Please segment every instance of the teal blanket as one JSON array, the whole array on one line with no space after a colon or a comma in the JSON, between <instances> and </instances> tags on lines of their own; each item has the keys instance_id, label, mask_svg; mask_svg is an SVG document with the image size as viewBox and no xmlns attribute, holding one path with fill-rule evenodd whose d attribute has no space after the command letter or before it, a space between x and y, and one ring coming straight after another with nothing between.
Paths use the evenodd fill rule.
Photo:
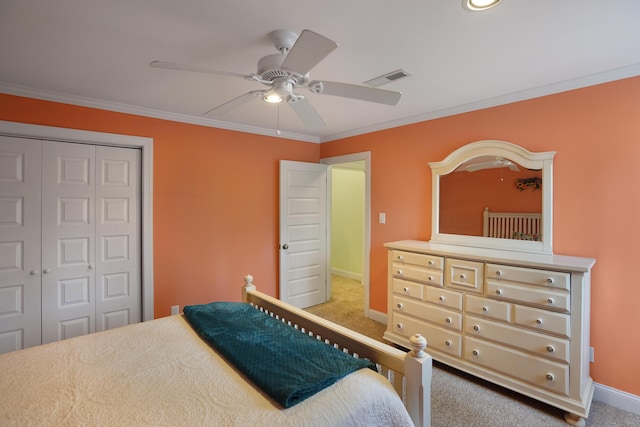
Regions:
<instances>
[{"instance_id":1,"label":"teal blanket","mask_svg":"<svg viewBox=\"0 0 640 427\"><path fill-rule=\"evenodd\" d=\"M189 306L184 306L184 313L189 322L198 334L263 391L284 407L288 408L304 400L350 373L365 367L376 369L374 364L364 359L356 359L281 322L245 303L215 302L209 304Z\"/></svg>"}]
</instances>

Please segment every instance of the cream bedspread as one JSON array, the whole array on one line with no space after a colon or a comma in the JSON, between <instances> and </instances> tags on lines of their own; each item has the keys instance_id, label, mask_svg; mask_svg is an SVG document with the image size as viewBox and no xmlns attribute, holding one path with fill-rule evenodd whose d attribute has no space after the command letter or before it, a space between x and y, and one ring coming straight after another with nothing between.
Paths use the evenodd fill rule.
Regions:
<instances>
[{"instance_id":1,"label":"cream bedspread","mask_svg":"<svg viewBox=\"0 0 640 427\"><path fill-rule=\"evenodd\" d=\"M182 315L178 315L11 353L0 355L0 425L103 426L309 426L409 426L413 425L400 399L384 378L368 369L361 369L307 400L289 409L282 409L247 381L198 337Z\"/></svg>"}]
</instances>

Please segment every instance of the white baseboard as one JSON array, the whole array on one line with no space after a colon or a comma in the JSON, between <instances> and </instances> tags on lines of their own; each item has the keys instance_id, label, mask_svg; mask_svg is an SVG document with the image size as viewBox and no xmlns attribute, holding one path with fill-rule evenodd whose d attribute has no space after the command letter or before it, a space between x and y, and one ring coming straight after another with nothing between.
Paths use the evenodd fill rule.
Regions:
<instances>
[{"instance_id":1,"label":"white baseboard","mask_svg":"<svg viewBox=\"0 0 640 427\"><path fill-rule=\"evenodd\" d=\"M362 276L360 273L347 271L335 268L331 268L331 274L355 280L361 282L362 280Z\"/></svg>"},{"instance_id":2,"label":"white baseboard","mask_svg":"<svg viewBox=\"0 0 640 427\"><path fill-rule=\"evenodd\" d=\"M370 309L369 310L369 318L380 323L385 324L387 323L387 314L385 313Z\"/></svg>"},{"instance_id":3,"label":"white baseboard","mask_svg":"<svg viewBox=\"0 0 640 427\"><path fill-rule=\"evenodd\" d=\"M594 400L598 401L635 414L640 414L640 397L602 384L595 383ZM382 312L369 309L369 318L383 324L387 324L387 314Z\"/></svg>"},{"instance_id":4,"label":"white baseboard","mask_svg":"<svg viewBox=\"0 0 640 427\"><path fill-rule=\"evenodd\" d=\"M621 391L605 385L595 383L594 400L605 403L614 407L636 414L640 414L640 397L623 391Z\"/></svg>"}]
</instances>

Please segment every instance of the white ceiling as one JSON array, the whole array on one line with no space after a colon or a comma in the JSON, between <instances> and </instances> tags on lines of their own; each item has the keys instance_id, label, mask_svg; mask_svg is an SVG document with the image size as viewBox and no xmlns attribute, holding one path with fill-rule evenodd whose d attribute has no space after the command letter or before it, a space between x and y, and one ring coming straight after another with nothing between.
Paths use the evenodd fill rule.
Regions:
<instances>
[{"instance_id":1,"label":"white ceiling","mask_svg":"<svg viewBox=\"0 0 640 427\"><path fill-rule=\"evenodd\" d=\"M275 29L312 30L337 42L340 46L310 72L311 79L357 84L402 67L413 76L382 87L403 92L398 106L388 106L303 91L328 125L317 132L306 129L287 104L279 107L279 127L283 137L320 142L628 77L640 74L640 0L503 0L494 10L470 13L462 8L462 0L323 0L319 1L279 0L270 2L245 0L0 0L0 92L27 96L274 136L278 127L278 108L257 99L215 120L202 113L248 91L265 88L261 84L232 77L151 68L148 63L157 60L185 63L254 74L258 58L277 52L266 35Z\"/></svg>"}]
</instances>

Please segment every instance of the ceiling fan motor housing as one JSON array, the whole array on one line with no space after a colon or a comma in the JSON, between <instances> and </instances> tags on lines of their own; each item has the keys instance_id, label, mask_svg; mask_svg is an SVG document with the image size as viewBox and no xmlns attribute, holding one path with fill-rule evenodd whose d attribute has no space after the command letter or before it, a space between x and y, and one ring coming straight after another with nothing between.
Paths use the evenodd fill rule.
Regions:
<instances>
[{"instance_id":1,"label":"ceiling fan motor housing","mask_svg":"<svg viewBox=\"0 0 640 427\"><path fill-rule=\"evenodd\" d=\"M286 57L286 54L272 54L259 59L257 67L257 74L262 80L270 82L277 78L286 77L292 79L294 86L302 86L306 84L308 80L307 76L291 71L282 69L281 66Z\"/></svg>"}]
</instances>

